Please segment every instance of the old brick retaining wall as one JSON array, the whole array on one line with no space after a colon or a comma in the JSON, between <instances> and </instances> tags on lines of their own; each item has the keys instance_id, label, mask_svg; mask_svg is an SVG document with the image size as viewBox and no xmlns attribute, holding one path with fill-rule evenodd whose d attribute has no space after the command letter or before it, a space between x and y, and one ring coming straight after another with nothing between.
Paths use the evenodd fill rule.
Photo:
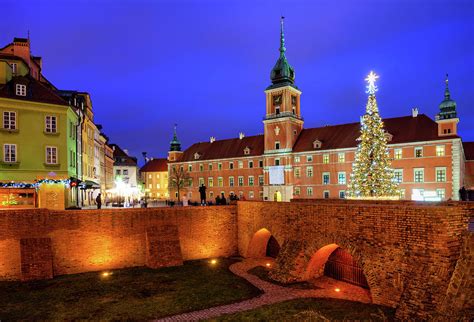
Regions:
<instances>
[{"instance_id":1,"label":"old brick retaining wall","mask_svg":"<svg viewBox=\"0 0 474 322\"><path fill-rule=\"evenodd\" d=\"M145 209L114 209L71 211L51 211L44 209L16 210L0 211L0 279L33 279L39 274L48 274L48 247L51 255L52 275L58 275L124 267L149 265L154 266L162 266L166 263L160 263L160 256L165 256L174 264L184 260L223 256L237 255L237 215L235 206L212 207L153 208ZM156 232L167 226L179 231L179 236L158 236Z\"/></svg>"},{"instance_id":2,"label":"old brick retaining wall","mask_svg":"<svg viewBox=\"0 0 474 322\"><path fill-rule=\"evenodd\" d=\"M336 244L351 253L363 269L369 285L374 303L397 307L397 318L431 318L438 312L442 311L449 284L460 255L465 236L472 236L472 233L462 234L467 231L469 217L474 216L474 205L466 203L448 203L432 204L385 202L347 201L339 202L333 201L280 203L268 202L242 202L238 204L239 252L244 255L248 254L248 249L255 249L262 246L251 244L258 239L253 236L263 228L267 229L277 240L282 247L272 274L275 279L286 282L308 279L321 273L329 253L324 251L316 252L325 246ZM469 296L465 288L459 291L459 299ZM464 271L467 263L463 263L460 269ZM463 287L470 284L464 282Z\"/></svg>"}]
</instances>

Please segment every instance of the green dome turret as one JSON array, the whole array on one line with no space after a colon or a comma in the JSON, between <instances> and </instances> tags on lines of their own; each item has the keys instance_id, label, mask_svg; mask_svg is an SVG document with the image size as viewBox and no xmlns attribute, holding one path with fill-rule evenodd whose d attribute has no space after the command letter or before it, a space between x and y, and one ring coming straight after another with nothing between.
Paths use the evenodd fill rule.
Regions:
<instances>
[{"instance_id":1,"label":"green dome turret","mask_svg":"<svg viewBox=\"0 0 474 322\"><path fill-rule=\"evenodd\" d=\"M285 86L291 86L297 88L294 84L295 74L293 67L288 63L285 53L286 52L284 34L284 17L281 17L280 45L279 52L280 50L280 55L276 63L271 72L270 76L272 84L266 89L270 89Z\"/></svg>"},{"instance_id":2,"label":"green dome turret","mask_svg":"<svg viewBox=\"0 0 474 322\"><path fill-rule=\"evenodd\" d=\"M440 112L437 116L437 119L446 119L457 118L456 106L456 102L455 101L451 99L450 93L448 85L449 81L448 80L448 74L446 74L446 78L445 83L446 84L444 96L445 96L444 100L441 102L439 106Z\"/></svg>"},{"instance_id":3,"label":"green dome turret","mask_svg":"<svg viewBox=\"0 0 474 322\"><path fill-rule=\"evenodd\" d=\"M170 151L181 151L181 144L177 137L177 131L176 133L177 125L176 123L174 126L174 133L172 141L170 143Z\"/></svg>"}]
</instances>

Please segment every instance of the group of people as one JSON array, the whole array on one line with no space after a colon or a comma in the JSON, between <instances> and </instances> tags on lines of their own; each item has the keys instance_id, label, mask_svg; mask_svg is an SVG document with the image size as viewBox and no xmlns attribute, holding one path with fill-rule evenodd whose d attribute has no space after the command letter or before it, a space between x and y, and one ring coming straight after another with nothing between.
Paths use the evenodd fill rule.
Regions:
<instances>
[{"instance_id":1,"label":"group of people","mask_svg":"<svg viewBox=\"0 0 474 322\"><path fill-rule=\"evenodd\" d=\"M239 200L238 196L232 193L229 196L229 203L227 200L224 193L220 193L222 194L215 197L215 205L225 205L234 203ZM206 197L206 187L203 183L199 188L200 198L200 202L201 206L212 205L212 202L207 202ZM241 200L244 200L243 196Z\"/></svg>"}]
</instances>

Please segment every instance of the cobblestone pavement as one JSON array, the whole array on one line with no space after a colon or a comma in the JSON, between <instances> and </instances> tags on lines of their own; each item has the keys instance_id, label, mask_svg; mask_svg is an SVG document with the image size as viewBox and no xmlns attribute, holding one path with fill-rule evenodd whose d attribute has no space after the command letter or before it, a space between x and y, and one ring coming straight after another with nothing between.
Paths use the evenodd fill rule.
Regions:
<instances>
[{"instance_id":1,"label":"cobblestone pavement","mask_svg":"<svg viewBox=\"0 0 474 322\"><path fill-rule=\"evenodd\" d=\"M299 298L336 298L362 302L367 303L371 301L369 292L359 287L340 281L325 277L318 278L313 282L318 289L313 289L305 290L279 286L262 280L256 276L247 272L257 266L264 266L268 263L273 266L273 259L269 258L261 259L245 259L240 262L232 264L229 268L233 273L245 279L264 292L262 295L251 299L231 304L219 306L163 318L157 321L195 321L217 317L223 315L254 309L262 306ZM339 289L338 293L335 289Z\"/></svg>"}]
</instances>

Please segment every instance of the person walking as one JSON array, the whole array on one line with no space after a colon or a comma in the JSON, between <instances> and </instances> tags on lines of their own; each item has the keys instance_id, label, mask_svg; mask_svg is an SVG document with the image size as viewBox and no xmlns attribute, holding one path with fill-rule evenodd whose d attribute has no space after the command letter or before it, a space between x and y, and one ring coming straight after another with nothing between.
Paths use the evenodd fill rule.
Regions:
<instances>
[{"instance_id":1,"label":"person walking","mask_svg":"<svg viewBox=\"0 0 474 322\"><path fill-rule=\"evenodd\" d=\"M206 205L206 186L203 184L201 184L200 188L199 186L199 191L200 195L201 205L204 206Z\"/></svg>"},{"instance_id":2,"label":"person walking","mask_svg":"<svg viewBox=\"0 0 474 322\"><path fill-rule=\"evenodd\" d=\"M96 198L96 200L95 200L97 205L97 209L101 209L101 203L102 205L101 197L101 193L99 193Z\"/></svg>"}]
</instances>

